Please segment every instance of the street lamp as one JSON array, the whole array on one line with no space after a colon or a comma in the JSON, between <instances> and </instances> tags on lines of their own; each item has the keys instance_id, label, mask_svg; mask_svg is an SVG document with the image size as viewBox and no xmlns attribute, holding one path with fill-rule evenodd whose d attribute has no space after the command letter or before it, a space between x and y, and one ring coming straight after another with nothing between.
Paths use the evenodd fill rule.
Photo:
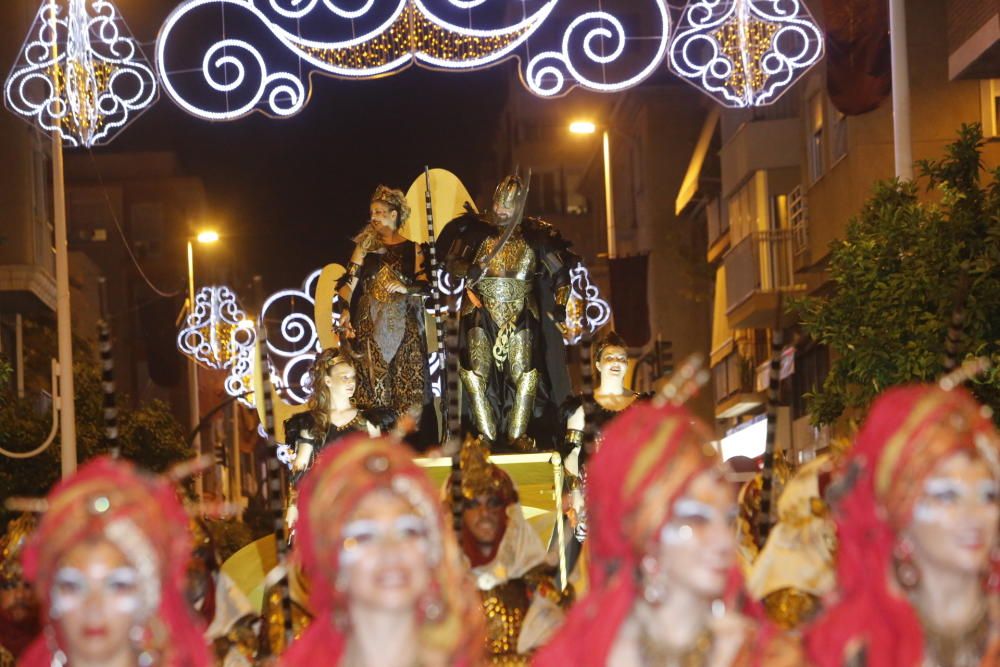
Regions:
<instances>
[{"instance_id":1,"label":"street lamp","mask_svg":"<svg viewBox=\"0 0 1000 667\"><path fill-rule=\"evenodd\" d=\"M604 180L605 192L607 240L608 255L609 259L614 258L616 254L616 239L611 162L610 142L609 131L607 127L599 126L593 121L583 120L577 120L570 123L569 131L574 134L586 135L595 134L599 128L602 132Z\"/></svg>"},{"instance_id":2,"label":"street lamp","mask_svg":"<svg viewBox=\"0 0 1000 667\"><path fill-rule=\"evenodd\" d=\"M188 375L189 389L189 422L192 432L196 432L194 444L198 454L202 455L202 450L199 425L200 425L200 408L197 361L192 356L189 360L189 371ZM187 256L188 286L189 290L187 311L189 317L193 316L195 303L193 257L193 240L203 245L215 243L220 239L217 231L209 229L198 231L196 237L187 239ZM198 475L195 480L197 494L199 499L203 499L203 491L202 476Z\"/></svg>"}]
</instances>

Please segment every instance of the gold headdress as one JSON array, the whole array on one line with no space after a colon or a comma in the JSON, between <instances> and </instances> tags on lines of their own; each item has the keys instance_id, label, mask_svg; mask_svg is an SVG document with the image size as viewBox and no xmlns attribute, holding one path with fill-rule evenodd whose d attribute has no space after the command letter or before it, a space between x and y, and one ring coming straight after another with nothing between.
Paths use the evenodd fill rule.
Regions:
<instances>
[{"instance_id":1,"label":"gold headdress","mask_svg":"<svg viewBox=\"0 0 1000 667\"><path fill-rule=\"evenodd\" d=\"M0 582L7 582L19 580L23 577L23 573L20 560L20 556L27 539L37 526L37 520L33 514L25 513L10 522L6 532L0 539Z\"/></svg>"},{"instance_id":2,"label":"gold headdress","mask_svg":"<svg viewBox=\"0 0 1000 667\"><path fill-rule=\"evenodd\" d=\"M371 202L380 202L384 203L398 212L398 226L402 227L408 219L411 211L405 195L401 190L390 188L384 185L379 185L372 196Z\"/></svg>"},{"instance_id":3,"label":"gold headdress","mask_svg":"<svg viewBox=\"0 0 1000 667\"><path fill-rule=\"evenodd\" d=\"M510 476L498 466L488 460L488 449L481 438L468 437L463 443L460 455L461 479L461 490L464 498L471 499L481 496L499 496L506 506L519 500Z\"/></svg>"}]
</instances>

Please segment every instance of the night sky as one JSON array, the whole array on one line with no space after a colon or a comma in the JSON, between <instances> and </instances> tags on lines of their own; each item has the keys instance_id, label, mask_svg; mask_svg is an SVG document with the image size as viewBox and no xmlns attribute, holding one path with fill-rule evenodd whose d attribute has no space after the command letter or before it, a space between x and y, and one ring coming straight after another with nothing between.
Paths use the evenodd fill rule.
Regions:
<instances>
[{"instance_id":1,"label":"night sky","mask_svg":"<svg viewBox=\"0 0 1000 667\"><path fill-rule=\"evenodd\" d=\"M379 80L345 81L314 75L311 100L299 114L289 119L272 119L256 113L237 121L212 123L187 115L163 93L155 106L137 119L108 146L98 151L169 150L176 152L187 175L203 178L210 208L232 247L246 253L241 272L245 279L255 273L263 274L267 290L296 286L310 270L332 261L344 261L350 251L349 238L366 220L368 197L380 181L405 190L426 164L453 170L476 197L484 164L489 165L494 134L506 93L506 78L517 62L508 62L485 71L448 74L415 68ZM175 3L165 0L121 0L118 6L150 58L158 27Z\"/></svg>"}]
</instances>

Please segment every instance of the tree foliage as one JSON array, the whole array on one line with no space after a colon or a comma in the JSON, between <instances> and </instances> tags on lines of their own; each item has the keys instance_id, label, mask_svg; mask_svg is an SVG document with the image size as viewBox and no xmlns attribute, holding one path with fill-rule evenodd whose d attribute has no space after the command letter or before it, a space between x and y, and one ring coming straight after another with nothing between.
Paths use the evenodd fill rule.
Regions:
<instances>
[{"instance_id":1,"label":"tree foliage","mask_svg":"<svg viewBox=\"0 0 1000 667\"><path fill-rule=\"evenodd\" d=\"M186 443L183 430L164 402L153 400L130 410L124 397L119 397L119 443L123 457L134 461L143 468L159 472L173 464L193 456L193 451ZM17 452L29 451L44 441L51 427L52 413L37 387L31 387L24 398L18 398L10 382L10 363L0 357L0 447ZM74 359L75 400L78 460L82 461L106 452L103 427L103 410L100 372L95 353L81 342L75 340ZM0 469L0 501L10 496L42 496L56 482L61 472L59 435L41 455L26 459L4 459ZM35 376L48 377L48 365L56 350L54 333L50 327L25 321L26 352L25 363Z\"/></svg>"},{"instance_id":2,"label":"tree foliage","mask_svg":"<svg viewBox=\"0 0 1000 667\"><path fill-rule=\"evenodd\" d=\"M809 398L815 423L832 423L845 413L861 416L877 394L888 387L907 382L933 379L942 374L946 335L957 305L966 311L960 357L985 356L993 360L994 368L971 387L982 401L1000 409L1000 372L995 368L1000 361L1000 168L984 172L982 161L983 136L979 124L963 126L941 160L918 162L919 180L915 183L893 180L880 182L858 216L850 221L845 238L832 243L829 269L834 289L830 296L805 298L793 304L807 333L833 350L836 356L823 386ZM918 196L920 182L931 195L926 202Z\"/></svg>"}]
</instances>

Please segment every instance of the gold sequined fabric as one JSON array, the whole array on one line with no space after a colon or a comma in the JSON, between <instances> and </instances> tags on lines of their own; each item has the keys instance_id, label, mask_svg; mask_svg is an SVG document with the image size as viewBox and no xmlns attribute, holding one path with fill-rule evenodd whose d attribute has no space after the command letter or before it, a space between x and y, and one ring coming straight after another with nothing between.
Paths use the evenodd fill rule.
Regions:
<instances>
[{"instance_id":1,"label":"gold sequined fabric","mask_svg":"<svg viewBox=\"0 0 1000 667\"><path fill-rule=\"evenodd\" d=\"M264 621L262 633L263 654L278 655L284 652L286 648L284 633L284 615L279 587L275 586L269 589L266 594L262 616ZM292 627L294 639L298 639L308 626L312 619L311 615L302 607L293 600L292 605Z\"/></svg>"},{"instance_id":2,"label":"gold sequined fabric","mask_svg":"<svg viewBox=\"0 0 1000 667\"><path fill-rule=\"evenodd\" d=\"M526 582L522 579L514 579L506 582L486 591L480 591L487 622L487 649L491 657L508 659L525 659L517 654L517 642L529 604ZM495 662L492 664L528 664L525 662Z\"/></svg>"}]
</instances>

